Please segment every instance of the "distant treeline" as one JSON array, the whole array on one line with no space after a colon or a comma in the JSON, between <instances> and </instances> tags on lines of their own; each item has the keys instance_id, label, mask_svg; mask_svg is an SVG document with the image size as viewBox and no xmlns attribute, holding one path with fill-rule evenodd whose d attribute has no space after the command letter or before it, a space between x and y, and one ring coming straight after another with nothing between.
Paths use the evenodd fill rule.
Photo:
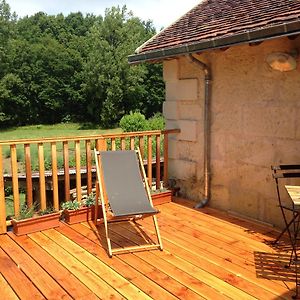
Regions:
<instances>
[{"instance_id":1,"label":"distant treeline","mask_svg":"<svg viewBox=\"0 0 300 300\"><path fill-rule=\"evenodd\" d=\"M106 10L104 17L90 14L84 16L80 12L72 13L67 16L61 14L54 16L41 12L31 16L19 18L12 12L8 4L4 0L0 2L0 127L32 124L53 123L70 121L89 122L98 124L104 127L111 127L118 123L121 117L131 111L139 110L148 117L154 113L161 110L164 86L162 78L162 67L158 64L147 64L135 66L128 66L127 56L133 53L138 46L155 34L155 29L151 21L144 22L127 11L126 7L113 7Z\"/></svg>"}]
</instances>

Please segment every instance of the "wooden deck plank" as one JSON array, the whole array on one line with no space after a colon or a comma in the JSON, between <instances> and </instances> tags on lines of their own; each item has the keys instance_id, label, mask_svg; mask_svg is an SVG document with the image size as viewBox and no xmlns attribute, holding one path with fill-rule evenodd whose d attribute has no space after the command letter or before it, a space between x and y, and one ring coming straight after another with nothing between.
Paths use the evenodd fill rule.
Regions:
<instances>
[{"instance_id":1,"label":"wooden deck plank","mask_svg":"<svg viewBox=\"0 0 300 300\"><path fill-rule=\"evenodd\" d=\"M0 272L0 285L1 297L6 300L17 300L19 299L17 295L15 294L13 290L5 279Z\"/></svg>"},{"instance_id":2,"label":"wooden deck plank","mask_svg":"<svg viewBox=\"0 0 300 300\"><path fill-rule=\"evenodd\" d=\"M136 298L150 299L146 294L136 287L123 277L109 267L100 260L91 254L87 251L82 251L83 248L70 240L53 229L43 231L46 236L59 244L64 245L65 250L71 253L76 253L77 259L81 261L85 266L91 270L101 278L108 284L115 289L126 298Z\"/></svg>"},{"instance_id":3,"label":"wooden deck plank","mask_svg":"<svg viewBox=\"0 0 300 300\"><path fill-rule=\"evenodd\" d=\"M215 275L216 269L214 273L213 265L209 265L209 267L205 270L196 267L190 263L175 256L171 254L166 251L162 252L153 251L152 253L144 252L138 253L137 255L146 261L155 261L155 263L159 269L166 270L170 273L174 274L178 270L184 270L179 273L182 278L186 273L199 280L200 283L204 283L209 286L217 287L220 292L225 295L233 299L253 299L249 294L239 289L241 287L235 288L236 284L242 282L237 277L235 281L232 280L231 284L226 282ZM116 229L115 233L119 234L129 240L134 240L138 244L140 239L136 234L130 231L130 229L126 228L121 229L119 225ZM261 292L266 298L266 294L271 297L272 293L263 293L263 290L261 288ZM224 277L230 274L226 274L222 276ZM193 286L191 283L189 286ZM158 257L161 258L159 261Z\"/></svg>"},{"instance_id":4,"label":"wooden deck plank","mask_svg":"<svg viewBox=\"0 0 300 300\"><path fill-rule=\"evenodd\" d=\"M101 298L154 299L254 299L270 300L277 299L290 299L295 290L295 275L292 269L284 269L284 263L288 261L290 252L278 252L270 243L278 233L276 229L231 215L208 207L198 210L193 209L191 203L181 199L179 202L160 205L161 214L157 216L165 251L153 250L117 255L109 259L103 225L96 228L94 224L86 222L69 226L63 223L59 228L17 238L11 231L0 237L0 283L1 297L16 299L50 299L55 290L60 294L54 298L95 299ZM111 225L111 238L113 247L118 247L148 243L152 240L156 241L155 231L150 217L139 221L140 226L126 222Z\"/></svg>"},{"instance_id":5,"label":"wooden deck plank","mask_svg":"<svg viewBox=\"0 0 300 300\"><path fill-rule=\"evenodd\" d=\"M195 252L203 251L208 251L213 254L225 259L230 262L242 267L246 270L251 271L254 275L256 271L255 266L255 259L253 254L257 253L249 250L246 244L243 250L235 247L235 244L227 244L220 240L212 239L207 233L205 227L203 228L201 232L197 232L193 227L197 227L193 223L186 233L186 226L178 225L178 217L174 220L170 219L168 215L164 214L165 218L160 219L160 228L169 235L169 237L179 245L184 245L188 249L195 249ZM281 264L281 268L274 264L273 272L278 275L274 285L283 285L281 286L286 289L286 285L292 286L294 284L287 281L280 283L279 278L282 278L281 272L287 273L284 267L288 259L288 254ZM273 258L279 257L283 258L282 254L276 253ZM272 248L269 248L269 252L274 252Z\"/></svg>"},{"instance_id":6,"label":"wooden deck plank","mask_svg":"<svg viewBox=\"0 0 300 300\"><path fill-rule=\"evenodd\" d=\"M214 275L223 281L228 283L254 296L266 299L275 297L274 291L278 293L282 293L286 291L286 288L282 287L274 282L266 281L265 285L259 283L259 284L254 272L248 272L246 277L243 269L239 268L237 273L231 268L225 268L224 265L228 266L230 263L225 260L219 260L217 264L215 257L211 258L213 254L206 252L202 255L197 251L190 251L190 243L186 243L186 248L182 248L182 243L177 243L172 245L173 236L171 235L166 236L164 231L164 241L165 249L168 251L163 254L164 259L180 267L180 260L190 263L204 271ZM128 226L123 228L126 232L130 232L130 227ZM158 255L156 251L152 254ZM252 277L248 275L252 273ZM174 258L180 258L178 259L174 260ZM127 238L130 238L129 234Z\"/></svg>"},{"instance_id":7,"label":"wooden deck plank","mask_svg":"<svg viewBox=\"0 0 300 300\"><path fill-rule=\"evenodd\" d=\"M72 298L77 299L89 299L93 300L96 299L100 299L96 295L83 284L70 272L59 263L56 259L51 256L37 244L28 237L26 236L17 236L12 233L9 233L10 238L11 238L30 255L34 259L39 263L39 264L50 276L56 280L58 284L64 288L69 293Z\"/></svg>"},{"instance_id":8,"label":"wooden deck plank","mask_svg":"<svg viewBox=\"0 0 300 300\"><path fill-rule=\"evenodd\" d=\"M66 251L61 247L42 233L34 233L29 235L31 239L37 243L58 261L66 268L101 299L105 297L115 299L123 299L123 297L112 288L108 285L91 270L88 268L74 256Z\"/></svg>"},{"instance_id":9,"label":"wooden deck plank","mask_svg":"<svg viewBox=\"0 0 300 300\"><path fill-rule=\"evenodd\" d=\"M35 286L31 282L25 275L22 271L11 259L3 250L4 249L0 248L0 272L3 276L20 299L24 300L33 299L46 299Z\"/></svg>"},{"instance_id":10,"label":"wooden deck plank","mask_svg":"<svg viewBox=\"0 0 300 300\"><path fill-rule=\"evenodd\" d=\"M68 237L73 241L80 245L88 251L93 254L107 264L111 268L116 271L125 278L142 290L147 294L154 299L160 299L172 300L177 299L171 293L167 292L164 288L157 285L151 280L146 277L142 276L138 269L137 270L133 268L117 256L109 258L105 249L99 244L99 240L95 233L90 226L85 226L81 224L75 224L70 226L61 226L58 231Z\"/></svg>"},{"instance_id":11,"label":"wooden deck plank","mask_svg":"<svg viewBox=\"0 0 300 300\"><path fill-rule=\"evenodd\" d=\"M14 262L23 272L43 294L47 299L72 299L63 288L46 272L19 246L7 235L0 235L0 243L3 250L4 248L6 252Z\"/></svg>"},{"instance_id":12,"label":"wooden deck plank","mask_svg":"<svg viewBox=\"0 0 300 300\"><path fill-rule=\"evenodd\" d=\"M148 278L150 279L160 286L165 289L170 293L181 299L199 299L202 297L193 291L191 289L162 271L154 266L142 260L134 254L130 254L126 255L118 255L118 258L122 260L128 264L133 268L137 270L146 277L143 278ZM112 245L117 247L121 246L122 242L127 240L122 240L121 244L116 243L116 236L112 241ZM99 243L99 241L93 234L91 237L95 243ZM99 232L102 237L104 236L104 232L100 228ZM93 229L87 227L88 231ZM204 292L206 287L203 287Z\"/></svg>"},{"instance_id":13,"label":"wooden deck plank","mask_svg":"<svg viewBox=\"0 0 300 300\"><path fill-rule=\"evenodd\" d=\"M153 281L153 278L158 279L158 273L163 272L162 277L165 282L166 280L166 276L173 279L171 282L170 286L175 285L175 288L179 284L183 285L185 288L178 288L172 291L177 297L182 297L183 291L188 294L183 297L190 297L194 298L196 293L198 294L197 298L198 297L206 295L210 298L214 299L218 298L222 296L223 299L227 299L225 295L218 292L210 286L205 284L200 280L197 281L193 276L187 274L178 268L174 267L168 265L163 268L157 266L159 257L155 257L154 261L152 256L151 259L144 259L140 257L141 253L134 253L133 258L131 254L118 256L124 260L132 266L139 269L141 271L147 276L149 276ZM144 238L140 236L138 240L131 240L127 239L123 236L118 235L114 230L111 230L111 239L114 244L118 247L123 245L124 246L138 245L139 244L144 243ZM100 235L104 236L103 228L99 228L98 231ZM120 227L117 223L112 225L116 227ZM178 283L174 283L174 280L178 282ZM166 286L162 282L161 285ZM160 251L153 251L156 252L160 253ZM151 276L155 273L154 277ZM148 254L148 251L144 252Z\"/></svg>"}]
</instances>

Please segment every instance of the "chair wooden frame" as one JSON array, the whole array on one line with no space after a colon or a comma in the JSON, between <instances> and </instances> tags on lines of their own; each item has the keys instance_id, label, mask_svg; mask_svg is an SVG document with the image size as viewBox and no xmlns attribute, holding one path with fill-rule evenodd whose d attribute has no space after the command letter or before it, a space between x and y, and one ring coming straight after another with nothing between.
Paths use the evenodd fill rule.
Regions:
<instances>
[{"instance_id":1,"label":"chair wooden frame","mask_svg":"<svg viewBox=\"0 0 300 300\"><path fill-rule=\"evenodd\" d=\"M95 225L104 223L105 228L105 232L108 249L109 258L115 254L119 254L137 251L158 249L163 250L162 240L160 233L156 216L156 213L148 214L150 213L126 216L114 216L109 210L109 200L106 195L103 174L101 158L101 151L94 150L97 173L97 180L99 188L100 200L103 216L102 220L97 218L99 206L98 201L96 201L95 214ZM109 223L115 222L119 222L130 221L136 222L136 220L145 218L147 217L152 217L157 238L157 243L153 244L140 245L136 246L124 247L116 248L112 249L109 233ZM145 185L146 193L148 197L150 203L153 208L153 204L149 187L141 156L140 149L135 150L139 162L139 166Z\"/></svg>"}]
</instances>

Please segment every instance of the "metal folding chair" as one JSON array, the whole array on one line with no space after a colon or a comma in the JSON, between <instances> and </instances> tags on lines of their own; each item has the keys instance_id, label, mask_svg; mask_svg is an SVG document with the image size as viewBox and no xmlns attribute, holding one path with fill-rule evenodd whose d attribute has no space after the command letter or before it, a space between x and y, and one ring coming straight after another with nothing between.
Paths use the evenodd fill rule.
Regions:
<instances>
[{"instance_id":1,"label":"metal folding chair","mask_svg":"<svg viewBox=\"0 0 300 300\"><path fill-rule=\"evenodd\" d=\"M296 231L296 227L295 221L298 216L300 212L300 208L294 206L292 202L290 205L285 204L282 199L282 193L281 189L287 181L282 179L295 178L300 178L300 165L279 165L271 167L273 173L273 177L275 181L278 201L279 206L281 210L285 225L284 229L282 231L273 243L277 243L281 238L286 231L291 239L292 238L291 231L291 226L294 232ZM287 212L292 213L292 217L288 220Z\"/></svg>"},{"instance_id":2,"label":"metal folding chair","mask_svg":"<svg viewBox=\"0 0 300 300\"><path fill-rule=\"evenodd\" d=\"M139 150L121 151L95 151L95 156L97 171L97 176L99 187L102 212L103 212L103 222L105 226L105 231L108 248L108 252L110 257L115 254L144 250L158 249L162 250L163 248L158 226L156 216L159 211L153 207L150 191L147 181L141 155ZM153 243L142 245L116 248L112 249L109 231L109 223L114 222L126 221L130 220L134 221L147 217L152 217L157 237L157 243ZM99 210L96 205L96 212Z\"/></svg>"},{"instance_id":3,"label":"metal folding chair","mask_svg":"<svg viewBox=\"0 0 300 300\"><path fill-rule=\"evenodd\" d=\"M299 293L298 291L300 287L299 277L298 270L299 266L298 265L300 261L298 259L298 242L300 230L300 206L296 206L292 200L292 198L289 205L285 204L282 199L283 190L286 194L288 188L287 183L291 180L296 178L300 178L300 165L279 165L277 166L272 166L273 176L275 180L276 185L277 195L279 206L281 210L285 225L284 229L282 231L276 239L275 238L274 244L278 243L286 231L288 234L292 249L289 263L286 267L290 267L292 263L295 265L296 287L296 295L292 298L298 299Z\"/></svg>"}]
</instances>

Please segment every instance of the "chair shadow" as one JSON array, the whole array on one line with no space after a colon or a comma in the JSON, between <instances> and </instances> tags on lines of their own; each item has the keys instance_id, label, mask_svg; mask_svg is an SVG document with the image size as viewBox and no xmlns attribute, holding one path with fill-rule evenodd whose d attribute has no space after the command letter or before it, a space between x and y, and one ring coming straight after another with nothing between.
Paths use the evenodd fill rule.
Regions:
<instances>
[{"instance_id":1,"label":"chair shadow","mask_svg":"<svg viewBox=\"0 0 300 300\"><path fill-rule=\"evenodd\" d=\"M143 228L140 224L130 221L124 221L120 222L114 222L109 224L109 236L111 241L112 249L131 247L141 246L145 245L149 245L157 243ZM95 233L102 247L107 250L108 248L105 231L104 224L99 224Z\"/></svg>"},{"instance_id":2,"label":"chair shadow","mask_svg":"<svg viewBox=\"0 0 300 300\"><path fill-rule=\"evenodd\" d=\"M290 259L290 253L270 253L254 251L254 258L256 271L256 275L258 278L262 278L271 280L291 282L295 282L296 278L294 265L293 264L289 267L288 267Z\"/></svg>"}]
</instances>

